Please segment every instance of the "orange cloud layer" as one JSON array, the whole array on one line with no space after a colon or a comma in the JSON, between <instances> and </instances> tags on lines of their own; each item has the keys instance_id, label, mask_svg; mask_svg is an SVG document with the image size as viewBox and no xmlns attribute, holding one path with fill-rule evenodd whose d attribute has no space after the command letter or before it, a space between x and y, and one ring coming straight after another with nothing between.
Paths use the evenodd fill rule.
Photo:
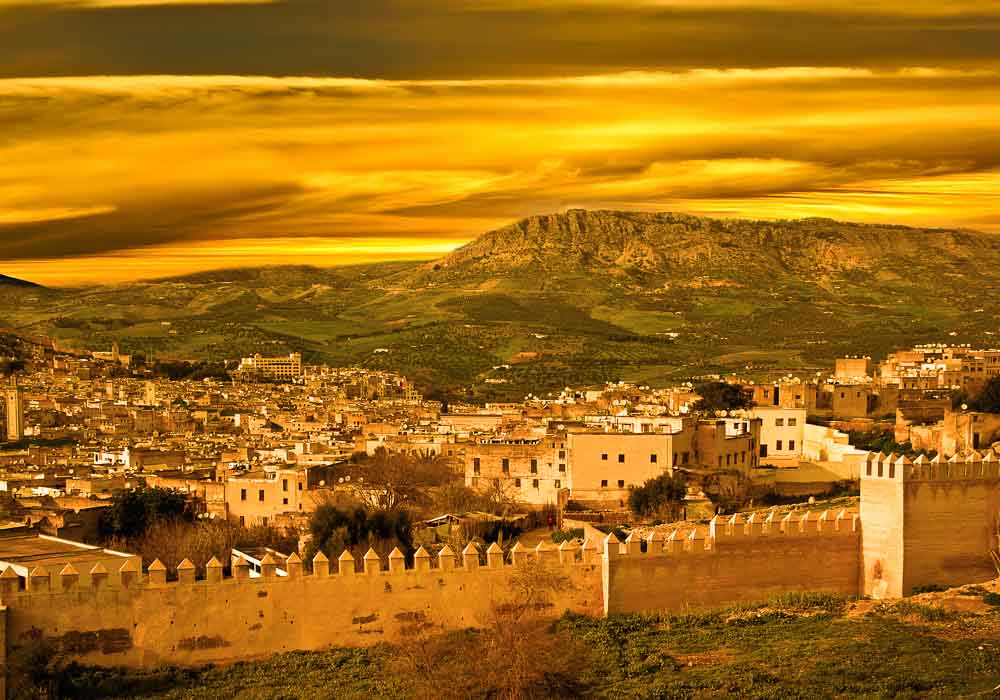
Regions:
<instances>
[{"instance_id":1,"label":"orange cloud layer","mask_svg":"<svg viewBox=\"0 0 1000 700\"><path fill-rule=\"evenodd\" d=\"M814 216L931 226L964 226L1000 231L1000 73L991 65L880 70L852 67L799 67L671 72L646 71L574 77L449 80L377 80L219 76L96 77L0 80L7 130L0 144L0 271L54 284L119 281L222 266L286 262L322 264L435 256L479 233L522 216L572 207L680 210L713 215L776 218Z\"/></svg>"}]
</instances>

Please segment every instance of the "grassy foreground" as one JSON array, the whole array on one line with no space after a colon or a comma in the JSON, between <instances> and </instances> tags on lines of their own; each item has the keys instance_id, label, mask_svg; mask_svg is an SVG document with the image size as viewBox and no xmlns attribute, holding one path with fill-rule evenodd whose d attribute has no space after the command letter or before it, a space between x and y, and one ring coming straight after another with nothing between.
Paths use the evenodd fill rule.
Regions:
<instances>
[{"instance_id":1,"label":"grassy foreground","mask_svg":"<svg viewBox=\"0 0 1000 700\"><path fill-rule=\"evenodd\" d=\"M1000 596L979 587L968 587L946 598L929 596L891 604L846 601L822 595L793 595L764 604L691 615L626 616L605 620L568 615L553 623L519 623L521 630L468 631L417 640L407 649L385 645L369 649L333 649L325 652L280 654L267 660L192 671L169 669L140 675L78 668L64 669L61 693L69 697L215 698L408 698L442 697L745 698L834 698L998 697L1000 689ZM504 668L503 658L511 659L512 668Z\"/></svg>"}]
</instances>

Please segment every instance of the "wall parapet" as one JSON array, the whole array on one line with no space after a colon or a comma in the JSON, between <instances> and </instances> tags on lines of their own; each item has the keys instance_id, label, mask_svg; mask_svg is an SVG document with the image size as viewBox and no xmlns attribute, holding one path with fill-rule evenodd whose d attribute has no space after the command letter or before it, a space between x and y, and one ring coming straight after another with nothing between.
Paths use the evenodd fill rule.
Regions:
<instances>
[{"instance_id":1,"label":"wall parapet","mask_svg":"<svg viewBox=\"0 0 1000 700\"><path fill-rule=\"evenodd\" d=\"M597 543L587 540L582 547L570 542L563 542L559 547L543 542L531 550L517 542L507 555L495 543L482 554L471 542L460 557L447 545L434 556L422 546L414 553L412 566L407 566L403 552L395 547L385 560L370 548L359 563L346 549L336 560L336 568L331 570L329 559L320 551L313 559L312 573L307 572L297 553L290 556L282 573L278 573L277 561L268 554L263 560L259 577L251 577L248 563L241 558L233 562L231 576L223 576L223 565L214 557L206 563L204 576L199 577L195 566L187 557L175 567L176 580L168 580L168 569L158 559L153 561L143 576L135 559L128 559L119 569L109 571L100 561L89 570L89 577L83 578L71 563L56 572L40 565L31 569L26 577L19 576L12 566L0 573L0 598L3 604L16 608L19 602L34 596L66 593L81 594L104 591L129 591L150 588L161 588L290 581L301 579L337 579L350 580L377 577L389 579L423 573L458 575L508 569L535 561L556 567L575 567L598 564Z\"/></svg>"},{"instance_id":2,"label":"wall parapet","mask_svg":"<svg viewBox=\"0 0 1000 700\"><path fill-rule=\"evenodd\" d=\"M1000 462L993 451L991 449L984 455L974 451L967 455L954 455L946 460L939 455L931 458L921 455L912 460L902 455L875 453L869 453L862 463L862 479L874 479L900 482L949 481L964 481L995 480L1000 479Z\"/></svg>"},{"instance_id":3,"label":"wall parapet","mask_svg":"<svg viewBox=\"0 0 1000 700\"><path fill-rule=\"evenodd\" d=\"M605 560L623 557L654 557L709 554L717 552L719 547L727 548L731 545L791 541L797 538L859 536L861 528L859 513L851 510L812 512L781 511L774 509L763 513L756 512L745 518L741 514L713 517L708 525L687 525L675 528L668 533L655 530L642 540L633 532L625 542L620 542L613 533L606 536L602 543L602 556Z\"/></svg>"}]
</instances>

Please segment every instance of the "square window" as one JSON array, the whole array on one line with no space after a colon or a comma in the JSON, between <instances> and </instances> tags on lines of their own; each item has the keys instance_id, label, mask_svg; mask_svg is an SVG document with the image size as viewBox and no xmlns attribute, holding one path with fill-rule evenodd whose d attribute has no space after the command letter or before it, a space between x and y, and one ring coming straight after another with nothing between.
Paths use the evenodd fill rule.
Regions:
<instances>
[{"instance_id":1,"label":"square window","mask_svg":"<svg viewBox=\"0 0 1000 700\"><path fill-rule=\"evenodd\" d=\"M653 464L657 463L657 459L658 457L656 453L650 455L650 463L654 463Z\"/></svg>"},{"instance_id":2,"label":"square window","mask_svg":"<svg viewBox=\"0 0 1000 700\"><path fill-rule=\"evenodd\" d=\"M623 480L618 480L618 488L624 488L625 484L625 481Z\"/></svg>"},{"instance_id":3,"label":"square window","mask_svg":"<svg viewBox=\"0 0 1000 700\"><path fill-rule=\"evenodd\" d=\"M521 480L520 478L516 478L515 481L515 487L520 488L521 486Z\"/></svg>"},{"instance_id":4,"label":"square window","mask_svg":"<svg viewBox=\"0 0 1000 700\"><path fill-rule=\"evenodd\" d=\"M606 488L608 485L608 480L604 479L605 480L601 480L601 486L602 488Z\"/></svg>"},{"instance_id":5,"label":"square window","mask_svg":"<svg viewBox=\"0 0 1000 700\"><path fill-rule=\"evenodd\" d=\"M561 459L565 459L565 450L560 450L558 454L558 458Z\"/></svg>"},{"instance_id":6,"label":"square window","mask_svg":"<svg viewBox=\"0 0 1000 700\"><path fill-rule=\"evenodd\" d=\"M566 472L566 465L562 463L561 462L558 466L558 470L561 474Z\"/></svg>"},{"instance_id":7,"label":"square window","mask_svg":"<svg viewBox=\"0 0 1000 700\"><path fill-rule=\"evenodd\" d=\"M288 505L288 498L283 498L283 505Z\"/></svg>"},{"instance_id":8,"label":"square window","mask_svg":"<svg viewBox=\"0 0 1000 700\"><path fill-rule=\"evenodd\" d=\"M561 487L561 481L559 480L555 480L554 485L556 489L560 489Z\"/></svg>"},{"instance_id":9,"label":"square window","mask_svg":"<svg viewBox=\"0 0 1000 700\"><path fill-rule=\"evenodd\" d=\"M785 425L783 424L785 423L784 418L777 418L775 421L775 425L780 427Z\"/></svg>"},{"instance_id":10,"label":"square window","mask_svg":"<svg viewBox=\"0 0 1000 700\"><path fill-rule=\"evenodd\" d=\"M601 457L602 461L607 461L608 459L608 454L606 453L602 453Z\"/></svg>"},{"instance_id":11,"label":"square window","mask_svg":"<svg viewBox=\"0 0 1000 700\"><path fill-rule=\"evenodd\" d=\"M624 463L625 461L625 455L620 453L618 456L618 462L620 463Z\"/></svg>"},{"instance_id":12,"label":"square window","mask_svg":"<svg viewBox=\"0 0 1000 700\"><path fill-rule=\"evenodd\" d=\"M795 418L789 418L787 424L791 427L795 427L797 424L797 419Z\"/></svg>"}]
</instances>

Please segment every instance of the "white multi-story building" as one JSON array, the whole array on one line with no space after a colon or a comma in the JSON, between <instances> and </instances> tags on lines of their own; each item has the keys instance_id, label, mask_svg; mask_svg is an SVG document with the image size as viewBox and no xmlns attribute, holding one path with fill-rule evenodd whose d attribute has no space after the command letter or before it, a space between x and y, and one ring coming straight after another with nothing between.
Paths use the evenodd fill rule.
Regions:
<instances>
[{"instance_id":1,"label":"white multi-story building","mask_svg":"<svg viewBox=\"0 0 1000 700\"><path fill-rule=\"evenodd\" d=\"M302 376L302 368L301 355L293 352L286 357L264 357L258 353L252 357L242 358L238 370L242 375L279 381L298 381Z\"/></svg>"}]
</instances>

